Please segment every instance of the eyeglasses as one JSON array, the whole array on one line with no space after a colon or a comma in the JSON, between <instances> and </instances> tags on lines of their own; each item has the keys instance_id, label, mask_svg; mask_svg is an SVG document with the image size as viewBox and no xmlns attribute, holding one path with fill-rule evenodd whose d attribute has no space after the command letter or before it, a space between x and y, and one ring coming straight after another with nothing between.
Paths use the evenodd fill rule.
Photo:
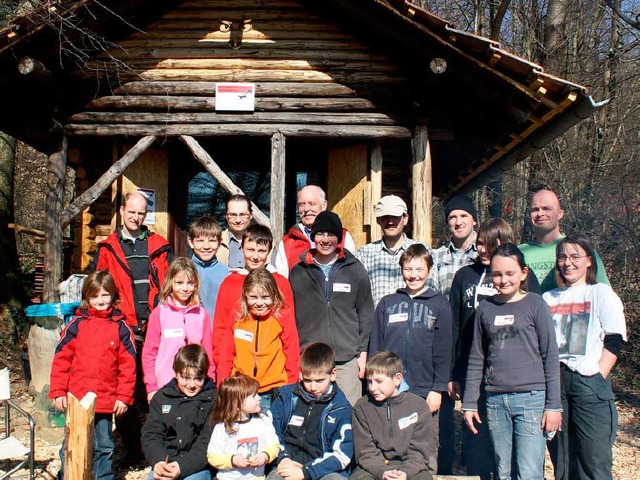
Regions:
<instances>
[{"instance_id":1,"label":"eyeglasses","mask_svg":"<svg viewBox=\"0 0 640 480\"><path fill-rule=\"evenodd\" d=\"M337 239L337 235L334 234L329 232L317 232L314 236L314 238L325 238L330 240L335 239Z\"/></svg>"},{"instance_id":2,"label":"eyeglasses","mask_svg":"<svg viewBox=\"0 0 640 480\"><path fill-rule=\"evenodd\" d=\"M587 257L586 255L584 256L576 254L567 255L565 254L560 254L558 255L557 256L557 262L560 263L565 263L569 260L574 264L579 263L582 259Z\"/></svg>"},{"instance_id":3,"label":"eyeglasses","mask_svg":"<svg viewBox=\"0 0 640 480\"><path fill-rule=\"evenodd\" d=\"M226 213L226 218L231 219L238 218L245 219L249 218L250 214L251 213L228 213L227 215Z\"/></svg>"}]
</instances>

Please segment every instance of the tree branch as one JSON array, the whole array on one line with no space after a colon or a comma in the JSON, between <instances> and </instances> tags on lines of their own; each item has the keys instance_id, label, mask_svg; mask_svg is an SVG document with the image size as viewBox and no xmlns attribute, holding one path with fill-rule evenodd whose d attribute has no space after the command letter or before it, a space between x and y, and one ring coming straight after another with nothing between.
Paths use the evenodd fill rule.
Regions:
<instances>
[{"instance_id":1,"label":"tree branch","mask_svg":"<svg viewBox=\"0 0 640 480\"><path fill-rule=\"evenodd\" d=\"M640 14L635 14L635 19L631 17L622 11L616 0L604 0L605 4L623 21L633 28L640 30Z\"/></svg>"}]
</instances>

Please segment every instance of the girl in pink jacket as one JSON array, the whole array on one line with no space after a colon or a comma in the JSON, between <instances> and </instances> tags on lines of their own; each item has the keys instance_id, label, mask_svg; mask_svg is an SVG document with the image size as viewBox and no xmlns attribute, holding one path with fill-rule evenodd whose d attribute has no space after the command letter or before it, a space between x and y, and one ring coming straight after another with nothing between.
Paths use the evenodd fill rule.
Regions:
<instances>
[{"instance_id":1,"label":"girl in pink jacket","mask_svg":"<svg viewBox=\"0 0 640 480\"><path fill-rule=\"evenodd\" d=\"M212 343L208 313L199 300L199 281L196 268L190 259L179 257L172 262L168 270L160 296L161 303L152 312L149 318L146 336L142 351L142 364L148 400L150 401L155 392L176 377L172 367L175 355L182 346L189 344L199 344L204 348L210 361L208 376L215 381L215 368L212 357Z\"/></svg>"}]
</instances>

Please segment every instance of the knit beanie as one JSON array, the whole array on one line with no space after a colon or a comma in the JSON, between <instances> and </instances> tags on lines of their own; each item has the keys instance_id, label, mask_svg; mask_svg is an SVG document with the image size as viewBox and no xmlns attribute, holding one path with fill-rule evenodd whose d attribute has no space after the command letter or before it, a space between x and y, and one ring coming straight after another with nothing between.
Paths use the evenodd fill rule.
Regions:
<instances>
[{"instance_id":1,"label":"knit beanie","mask_svg":"<svg viewBox=\"0 0 640 480\"><path fill-rule=\"evenodd\" d=\"M466 195L459 195L454 197L446 204L445 211L445 222L447 222L450 213L455 210L462 210L468 213L477 221L477 213L472 201L470 197Z\"/></svg>"},{"instance_id":2,"label":"knit beanie","mask_svg":"<svg viewBox=\"0 0 640 480\"><path fill-rule=\"evenodd\" d=\"M330 211L326 210L319 213L316 217L311 230L311 239L313 242L316 234L320 232L326 232L336 234L339 244L342 240L342 224L338 215Z\"/></svg>"}]
</instances>

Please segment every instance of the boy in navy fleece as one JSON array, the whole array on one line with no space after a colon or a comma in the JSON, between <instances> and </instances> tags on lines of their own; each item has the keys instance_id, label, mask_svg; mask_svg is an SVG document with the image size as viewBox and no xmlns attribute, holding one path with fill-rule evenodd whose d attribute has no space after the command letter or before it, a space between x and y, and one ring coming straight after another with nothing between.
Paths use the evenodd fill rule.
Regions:
<instances>
[{"instance_id":1,"label":"boy in navy fleece","mask_svg":"<svg viewBox=\"0 0 640 480\"><path fill-rule=\"evenodd\" d=\"M431 256L423 244L414 244L409 246L400 258L400 265L406 286L382 298L375 311L369 347L369 356L381 351L391 351L402 359L404 366L404 379L408 386L409 391L425 399L433 417L434 445L437 444L438 430L438 412L450 378L453 346L452 331L452 317L449 303L444 296L428 287L427 280L433 265ZM437 458L429 458L429 470L435 468Z\"/></svg>"},{"instance_id":2,"label":"boy in navy fleece","mask_svg":"<svg viewBox=\"0 0 640 480\"><path fill-rule=\"evenodd\" d=\"M273 423L281 445L281 452L276 463L277 467L268 475L267 480L300 479L344 480L349 474L349 468L353 455L353 443L351 423L352 407L336 383L335 353L329 345L322 343L312 343L305 348L300 359L300 382L280 388L279 395L271 407Z\"/></svg>"}]
</instances>

